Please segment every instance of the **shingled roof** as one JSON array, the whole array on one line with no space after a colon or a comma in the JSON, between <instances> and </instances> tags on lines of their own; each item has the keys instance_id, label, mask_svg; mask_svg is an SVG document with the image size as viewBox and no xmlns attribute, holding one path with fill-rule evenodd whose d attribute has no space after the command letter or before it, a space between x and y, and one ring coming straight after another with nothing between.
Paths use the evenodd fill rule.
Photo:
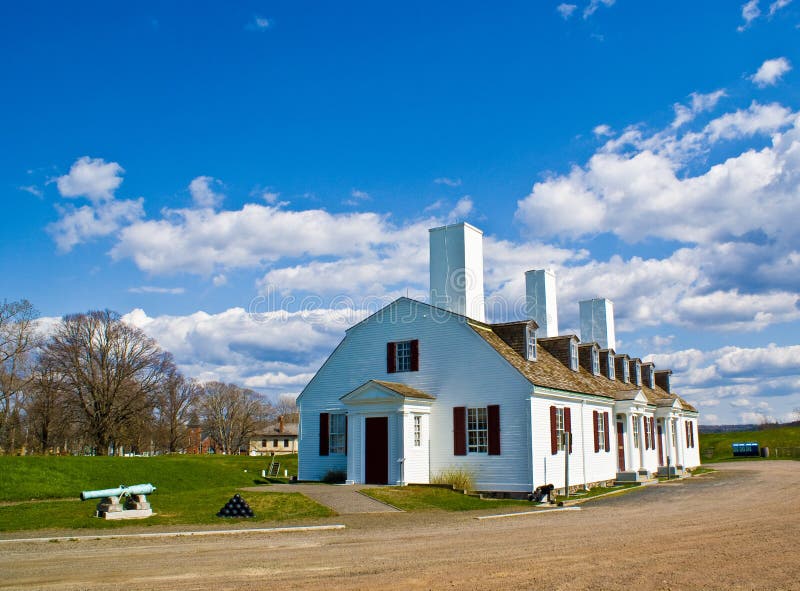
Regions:
<instances>
[{"instance_id":1,"label":"shingled roof","mask_svg":"<svg viewBox=\"0 0 800 591\"><path fill-rule=\"evenodd\" d=\"M640 390L650 403L656 405L660 401L679 400L683 409L696 412L694 407L681 398L658 387L652 389L643 384L641 387L618 380L612 380L602 373L596 376L579 364L578 372L567 367L543 347L537 347L537 360L528 362L519 352L504 341L493 329L492 325L472 321L468 321L469 326L490 345L511 365L534 385L567 391L597 396L617 400L632 400ZM510 323L503 323L503 330L507 332ZM520 321L520 326L524 326L526 322Z\"/></svg>"}]
</instances>

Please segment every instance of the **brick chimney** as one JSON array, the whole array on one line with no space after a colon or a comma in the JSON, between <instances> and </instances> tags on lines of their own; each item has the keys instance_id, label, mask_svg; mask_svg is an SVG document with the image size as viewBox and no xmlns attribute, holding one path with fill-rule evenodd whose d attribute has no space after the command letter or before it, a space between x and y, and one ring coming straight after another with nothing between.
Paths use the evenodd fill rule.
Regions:
<instances>
[{"instance_id":1,"label":"brick chimney","mask_svg":"<svg viewBox=\"0 0 800 591\"><path fill-rule=\"evenodd\" d=\"M281 433L281 435L284 431L284 416L282 415L280 416L279 417L279 433Z\"/></svg>"}]
</instances>

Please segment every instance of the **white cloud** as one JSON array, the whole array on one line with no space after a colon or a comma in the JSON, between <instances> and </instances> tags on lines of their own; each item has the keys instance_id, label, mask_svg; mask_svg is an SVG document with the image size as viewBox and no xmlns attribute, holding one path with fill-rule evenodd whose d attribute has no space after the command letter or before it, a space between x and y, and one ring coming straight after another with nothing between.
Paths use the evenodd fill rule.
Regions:
<instances>
[{"instance_id":1,"label":"white cloud","mask_svg":"<svg viewBox=\"0 0 800 591\"><path fill-rule=\"evenodd\" d=\"M43 191L37 187L33 185L28 185L24 186L19 186L18 189L22 191L26 192L40 198L43 197Z\"/></svg>"},{"instance_id":2,"label":"white cloud","mask_svg":"<svg viewBox=\"0 0 800 591\"><path fill-rule=\"evenodd\" d=\"M573 4L563 3L558 5L556 9L561 16L566 20L569 19L577 8L577 5Z\"/></svg>"},{"instance_id":3,"label":"white cloud","mask_svg":"<svg viewBox=\"0 0 800 591\"><path fill-rule=\"evenodd\" d=\"M113 234L126 225L137 221L144 217L143 198L133 200L117 200L113 199L75 208L58 207L61 219L48 225L46 230L53 238L60 252L68 252L75 246L81 243Z\"/></svg>"},{"instance_id":4,"label":"white cloud","mask_svg":"<svg viewBox=\"0 0 800 591\"><path fill-rule=\"evenodd\" d=\"M768 86L775 85L785 73L789 72L792 68L788 59L784 57L772 59L764 61L755 74L749 78L760 88Z\"/></svg>"},{"instance_id":5,"label":"white cloud","mask_svg":"<svg viewBox=\"0 0 800 591\"><path fill-rule=\"evenodd\" d=\"M181 287L170 288L154 286L140 286L138 287L129 288L128 291L132 293L158 294L177 295L185 293L185 288Z\"/></svg>"},{"instance_id":6,"label":"white cloud","mask_svg":"<svg viewBox=\"0 0 800 591\"><path fill-rule=\"evenodd\" d=\"M776 0L770 4L769 9L768 15L771 17L775 15L778 11L789 5L793 0Z\"/></svg>"},{"instance_id":7,"label":"white cloud","mask_svg":"<svg viewBox=\"0 0 800 591\"><path fill-rule=\"evenodd\" d=\"M744 23L737 28L738 32L742 32L748 28L753 21L761 15L761 11L759 7L759 0L750 0L742 6L741 12Z\"/></svg>"},{"instance_id":8,"label":"white cloud","mask_svg":"<svg viewBox=\"0 0 800 591\"><path fill-rule=\"evenodd\" d=\"M593 132L596 136L601 137L613 136L613 131L609 125L605 124L601 124L594 127Z\"/></svg>"},{"instance_id":9,"label":"white cloud","mask_svg":"<svg viewBox=\"0 0 800 591\"><path fill-rule=\"evenodd\" d=\"M433 183L443 185L451 187L456 187L461 186L462 180L459 178L454 179L446 177L441 177L434 179Z\"/></svg>"},{"instance_id":10,"label":"white cloud","mask_svg":"<svg viewBox=\"0 0 800 591\"><path fill-rule=\"evenodd\" d=\"M800 173L800 158L795 147L800 140L800 119L788 109L778 104L762 105L754 102L748 109L727 113L709 122L700 132L689 131L682 135L663 131L647 136L634 128L609 141L591 157L585 166L575 166L566 174L552 176L534 185L530 194L518 202L516 218L530 230L531 235L576 238L610 232L631 243L654 237L689 243L703 243L756 231L788 236L784 221L800 214L794 194L795 179ZM765 133L772 133L772 145L757 151L749 149L699 171L695 167L691 173L684 169L685 164L693 152L703 154L719 141L746 138ZM791 125L784 133L779 131Z\"/></svg>"},{"instance_id":11,"label":"white cloud","mask_svg":"<svg viewBox=\"0 0 800 591\"><path fill-rule=\"evenodd\" d=\"M471 197L467 195L458 200L458 201L449 215L448 221L464 221L474 209L474 205Z\"/></svg>"},{"instance_id":12,"label":"white cloud","mask_svg":"<svg viewBox=\"0 0 800 591\"><path fill-rule=\"evenodd\" d=\"M223 201L224 195L214 191L213 187L223 185L220 181L209 176L198 176L191 181L188 187L193 201L195 205L201 208L215 208Z\"/></svg>"},{"instance_id":13,"label":"white cloud","mask_svg":"<svg viewBox=\"0 0 800 591\"><path fill-rule=\"evenodd\" d=\"M369 200L370 196L367 192L356 189L351 190L351 195L354 199L361 200Z\"/></svg>"},{"instance_id":14,"label":"white cloud","mask_svg":"<svg viewBox=\"0 0 800 591\"><path fill-rule=\"evenodd\" d=\"M116 162L106 162L101 158L92 158L85 156L80 158L72 165L68 174L61 176L56 179L57 188L63 197L75 197L84 196L95 202L113 199L115 191L123 180L121 176L125 170Z\"/></svg>"},{"instance_id":15,"label":"white cloud","mask_svg":"<svg viewBox=\"0 0 800 591\"><path fill-rule=\"evenodd\" d=\"M261 195L262 199L269 204L276 204L280 195L280 193L269 190L265 190Z\"/></svg>"},{"instance_id":16,"label":"white cloud","mask_svg":"<svg viewBox=\"0 0 800 591\"><path fill-rule=\"evenodd\" d=\"M583 12L583 18L586 19L592 15L602 6L610 7L615 4L615 0L590 0L589 4L585 8Z\"/></svg>"},{"instance_id":17,"label":"white cloud","mask_svg":"<svg viewBox=\"0 0 800 591\"><path fill-rule=\"evenodd\" d=\"M272 23L269 19L256 15L255 14L253 18L245 28L252 31L266 31L271 27Z\"/></svg>"},{"instance_id":18,"label":"white cloud","mask_svg":"<svg viewBox=\"0 0 800 591\"><path fill-rule=\"evenodd\" d=\"M689 105L677 103L674 105L675 117L672 124L672 128L677 128L691 121L700 113L711 110L715 108L720 99L727 95L724 89L705 94L695 92L691 93L691 100Z\"/></svg>"},{"instance_id":19,"label":"white cloud","mask_svg":"<svg viewBox=\"0 0 800 591\"><path fill-rule=\"evenodd\" d=\"M222 274L217 274L219 275L214 276L212 280L212 282L215 287L219 287L224 285L227 283L227 279L226 275Z\"/></svg>"}]
</instances>

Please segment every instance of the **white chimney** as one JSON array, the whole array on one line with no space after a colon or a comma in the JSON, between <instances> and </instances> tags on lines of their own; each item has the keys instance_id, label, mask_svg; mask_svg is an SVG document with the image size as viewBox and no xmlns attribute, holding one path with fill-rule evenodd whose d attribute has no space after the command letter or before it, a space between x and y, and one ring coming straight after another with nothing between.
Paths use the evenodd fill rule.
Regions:
<instances>
[{"instance_id":1,"label":"white chimney","mask_svg":"<svg viewBox=\"0 0 800 591\"><path fill-rule=\"evenodd\" d=\"M485 306L484 297L482 231L471 225L463 222L429 230L430 256L430 300L432 305L443 308L485 323Z\"/></svg>"},{"instance_id":2,"label":"white chimney","mask_svg":"<svg viewBox=\"0 0 800 591\"><path fill-rule=\"evenodd\" d=\"M526 283L526 298L525 311L528 317L536 322L539 326L538 335L544 337L551 337L558 336L558 322L555 274L551 269L544 270L530 270L525 273Z\"/></svg>"},{"instance_id":3,"label":"white chimney","mask_svg":"<svg viewBox=\"0 0 800 591\"><path fill-rule=\"evenodd\" d=\"M580 310L580 321L581 341L585 343L592 342L598 342L602 349L615 349L615 332L613 302L604 298L596 298L579 302Z\"/></svg>"}]
</instances>

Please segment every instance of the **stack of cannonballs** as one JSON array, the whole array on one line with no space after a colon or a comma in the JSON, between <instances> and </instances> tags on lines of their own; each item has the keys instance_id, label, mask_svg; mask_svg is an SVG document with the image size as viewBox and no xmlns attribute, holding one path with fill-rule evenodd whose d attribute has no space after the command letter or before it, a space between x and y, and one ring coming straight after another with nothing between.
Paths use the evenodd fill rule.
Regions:
<instances>
[{"instance_id":1,"label":"stack of cannonballs","mask_svg":"<svg viewBox=\"0 0 800 591\"><path fill-rule=\"evenodd\" d=\"M231 518L236 518L241 517L250 518L254 517L254 513L248 504L239 494L235 494L220 510L217 514L218 517Z\"/></svg>"}]
</instances>

